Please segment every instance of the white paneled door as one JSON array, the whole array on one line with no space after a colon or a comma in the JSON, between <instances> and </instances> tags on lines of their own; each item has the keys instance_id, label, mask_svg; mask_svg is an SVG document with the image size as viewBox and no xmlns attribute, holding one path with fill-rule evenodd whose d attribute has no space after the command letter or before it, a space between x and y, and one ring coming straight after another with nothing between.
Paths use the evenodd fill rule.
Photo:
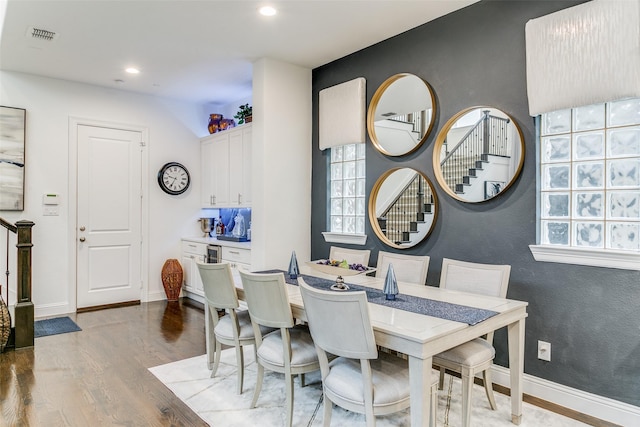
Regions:
<instances>
[{"instance_id":1,"label":"white paneled door","mask_svg":"<svg viewBox=\"0 0 640 427\"><path fill-rule=\"evenodd\" d=\"M142 132L81 125L77 128L77 228L76 232L77 248L77 308L82 308L140 300L142 279L141 270L142 211L141 207L142 167Z\"/></svg>"}]
</instances>

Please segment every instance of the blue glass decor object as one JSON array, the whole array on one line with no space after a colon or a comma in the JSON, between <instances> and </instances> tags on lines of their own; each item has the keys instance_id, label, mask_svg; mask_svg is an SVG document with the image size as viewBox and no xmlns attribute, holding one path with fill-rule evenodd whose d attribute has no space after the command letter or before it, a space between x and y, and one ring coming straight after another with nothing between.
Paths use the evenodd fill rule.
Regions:
<instances>
[{"instance_id":1,"label":"blue glass decor object","mask_svg":"<svg viewBox=\"0 0 640 427\"><path fill-rule=\"evenodd\" d=\"M383 292L386 296L386 300L395 300L396 296L399 292L397 282L392 264L389 264L384 286Z\"/></svg>"},{"instance_id":2,"label":"blue glass decor object","mask_svg":"<svg viewBox=\"0 0 640 427\"><path fill-rule=\"evenodd\" d=\"M234 237L241 238L246 237L246 233L245 222L243 215L238 212L234 218L234 225L232 230L232 234Z\"/></svg>"},{"instance_id":3,"label":"blue glass decor object","mask_svg":"<svg viewBox=\"0 0 640 427\"><path fill-rule=\"evenodd\" d=\"M288 270L289 277L292 279L296 279L299 274L299 268L295 252L294 250L292 253L290 262Z\"/></svg>"}]
</instances>

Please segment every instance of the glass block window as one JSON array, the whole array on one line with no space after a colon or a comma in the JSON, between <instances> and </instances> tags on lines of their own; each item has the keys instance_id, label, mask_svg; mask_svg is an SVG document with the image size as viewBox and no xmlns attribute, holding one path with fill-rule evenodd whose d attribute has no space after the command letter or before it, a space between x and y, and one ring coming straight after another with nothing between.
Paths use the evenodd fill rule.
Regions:
<instances>
[{"instance_id":1,"label":"glass block window","mask_svg":"<svg viewBox=\"0 0 640 427\"><path fill-rule=\"evenodd\" d=\"M640 98L634 98L542 114L540 121L540 244L545 245L640 252Z\"/></svg>"},{"instance_id":2,"label":"glass block window","mask_svg":"<svg viewBox=\"0 0 640 427\"><path fill-rule=\"evenodd\" d=\"M330 231L335 233L354 234L365 234L365 216L366 212L365 199L365 144L359 144L350 144L331 148L330 177Z\"/></svg>"}]
</instances>

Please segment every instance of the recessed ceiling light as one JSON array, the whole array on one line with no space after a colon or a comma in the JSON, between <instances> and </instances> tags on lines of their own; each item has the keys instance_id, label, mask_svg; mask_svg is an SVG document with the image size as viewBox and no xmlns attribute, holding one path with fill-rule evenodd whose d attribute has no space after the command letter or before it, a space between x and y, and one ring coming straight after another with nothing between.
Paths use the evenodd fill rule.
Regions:
<instances>
[{"instance_id":1,"label":"recessed ceiling light","mask_svg":"<svg viewBox=\"0 0 640 427\"><path fill-rule=\"evenodd\" d=\"M131 67L125 69L126 72L132 74L139 74L140 72L137 68Z\"/></svg>"},{"instance_id":2,"label":"recessed ceiling light","mask_svg":"<svg viewBox=\"0 0 640 427\"><path fill-rule=\"evenodd\" d=\"M264 6L259 9L259 13L264 16L272 16L276 15L277 12L275 8L270 6Z\"/></svg>"}]
</instances>

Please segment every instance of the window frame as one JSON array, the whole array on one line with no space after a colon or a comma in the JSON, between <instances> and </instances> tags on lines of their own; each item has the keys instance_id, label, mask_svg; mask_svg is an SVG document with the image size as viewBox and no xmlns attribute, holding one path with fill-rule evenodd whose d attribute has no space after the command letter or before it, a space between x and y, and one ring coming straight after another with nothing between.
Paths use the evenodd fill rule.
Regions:
<instances>
[{"instance_id":1,"label":"window frame","mask_svg":"<svg viewBox=\"0 0 640 427\"><path fill-rule=\"evenodd\" d=\"M329 159L327 169L328 178L327 181L327 203L326 207L327 215L327 228L329 231L322 232L326 242L340 243L362 245L366 243L367 236L365 232L366 226L367 210L366 199L366 146L363 142L359 144L346 144L341 146L329 148ZM344 154L346 146L354 145L355 151L354 159L355 165L354 178L355 184L354 195L353 197L356 201L355 211L354 215L345 215L344 210L344 198L345 200L344 187L342 192L343 206L341 215L343 226L345 222L343 218L353 216L355 221L362 218L362 233L356 232L352 233L343 231L337 231L332 228L333 222L333 217L338 215L332 213L332 200L337 198L332 196L332 186L333 180L332 165L339 163L345 164L344 156L339 162L333 161L334 150L338 148L342 149ZM357 211L357 200L360 198L365 210L359 215ZM359 176L357 161L362 161L364 164L364 169ZM363 195L358 195L358 180L362 180L363 191ZM340 180L345 181L344 174Z\"/></svg>"},{"instance_id":2,"label":"window frame","mask_svg":"<svg viewBox=\"0 0 640 427\"><path fill-rule=\"evenodd\" d=\"M602 248L594 248L579 246L574 246L574 239L570 237L568 245L542 244L542 223L550 218L543 218L542 206L544 191L543 187L542 134L542 115L538 115L535 119L536 163L536 244L528 246L536 261L561 263L631 270L640 270L640 250L622 250L607 248L606 238ZM561 221L567 221L572 226L577 217L573 211L571 202L574 192L582 190L571 179L568 190L570 203L568 217ZM573 145L573 137L576 132L573 128L573 120L574 108L572 108L570 138ZM609 219L605 208L603 218L596 220L606 226ZM617 191L606 187L606 174L602 192L606 200L608 191ZM576 160L572 154L568 162L572 171ZM605 127L601 131L608 136L609 127L605 117ZM610 159L607 154L605 145L605 153L602 161L606 164ZM638 126L638 124L630 124L629 127ZM629 220L629 222L636 223L640 221ZM608 109L610 103L604 103Z\"/></svg>"}]
</instances>

